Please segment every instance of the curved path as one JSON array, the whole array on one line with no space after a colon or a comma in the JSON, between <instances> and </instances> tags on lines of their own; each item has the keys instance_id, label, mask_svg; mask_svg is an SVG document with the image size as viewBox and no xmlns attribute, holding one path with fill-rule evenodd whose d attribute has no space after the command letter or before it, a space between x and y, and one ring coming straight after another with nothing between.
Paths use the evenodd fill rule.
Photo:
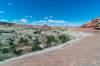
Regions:
<instances>
[{"instance_id":1,"label":"curved path","mask_svg":"<svg viewBox=\"0 0 100 66\"><path fill-rule=\"evenodd\" d=\"M1 64L0 66L100 66L100 32L95 32L93 36L90 36L83 39L77 42L75 42L66 46L65 47L55 51L40 55L33 56L27 57L20 59L8 62L4 64Z\"/></svg>"}]
</instances>

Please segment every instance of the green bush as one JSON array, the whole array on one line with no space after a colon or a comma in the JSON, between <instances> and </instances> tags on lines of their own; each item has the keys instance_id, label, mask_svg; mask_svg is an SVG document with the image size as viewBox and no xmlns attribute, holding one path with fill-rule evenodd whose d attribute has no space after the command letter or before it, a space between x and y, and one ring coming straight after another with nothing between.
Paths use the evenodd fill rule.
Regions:
<instances>
[{"instance_id":1,"label":"green bush","mask_svg":"<svg viewBox=\"0 0 100 66\"><path fill-rule=\"evenodd\" d=\"M41 32L42 31L38 30L33 33L35 34L41 34Z\"/></svg>"},{"instance_id":2,"label":"green bush","mask_svg":"<svg viewBox=\"0 0 100 66\"><path fill-rule=\"evenodd\" d=\"M3 44L0 42L0 51L1 49Z\"/></svg>"},{"instance_id":3,"label":"green bush","mask_svg":"<svg viewBox=\"0 0 100 66\"><path fill-rule=\"evenodd\" d=\"M1 52L4 53L9 53L9 48L5 48L1 49Z\"/></svg>"},{"instance_id":4,"label":"green bush","mask_svg":"<svg viewBox=\"0 0 100 66\"><path fill-rule=\"evenodd\" d=\"M32 36L30 35L27 36L29 37L27 38L32 39Z\"/></svg>"},{"instance_id":5,"label":"green bush","mask_svg":"<svg viewBox=\"0 0 100 66\"><path fill-rule=\"evenodd\" d=\"M66 36L67 41L71 40L70 36L71 37L72 36L67 35L69 36Z\"/></svg>"},{"instance_id":6,"label":"green bush","mask_svg":"<svg viewBox=\"0 0 100 66\"><path fill-rule=\"evenodd\" d=\"M34 44L32 47L32 51L34 51L41 50L41 46L40 48L39 44Z\"/></svg>"},{"instance_id":7,"label":"green bush","mask_svg":"<svg viewBox=\"0 0 100 66\"><path fill-rule=\"evenodd\" d=\"M58 37L61 43L65 43L65 42L70 40L69 37L70 36L63 35L59 35Z\"/></svg>"},{"instance_id":8,"label":"green bush","mask_svg":"<svg viewBox=\"0 0 100 66\"><path fill-rule=\"evenodd\" d=\"M13 54L11 53L6 53L4 54L0 52L0 61L3 61L12 57L13 57Z\"/></svg>"},{"instance_id":9,"label":"green bush","mask_svg":"<svg viewBox=\"0 0 100 66\"><path fill-rule=\"evenodd\" d=\"M52 42L55 42L56 41L54 36L46 36L46 43L47 47L51 47L52 46Z\"/></svg>"},{"instance_id":10,"label":"green bush","mask_svg":"<svg viewBox=\"0 0 100 66\"><path fill-rule=\"evenodd\" d=\"M21 36L18 42L19 44L23 44L26 45L30 42L28 40L22 37Z\"/></svg>"},{"instance_id":11,"label":"green bush","mask_svg":"<svg viewBox=\"0 0 100 66\"><path fill-rule=\"evenodd\" d=\"M37 39L33 41L32 51L41 50L41 47L39 45L40 43L38 39L36 38Z\"/></svg>"},{"instance_id":12,"label":"green bush","mask_svg":"<svg viewBox=\"0 0 100 66\"><path fill-rule=\"evenodd\" d=\"M9 38L7 39L11 42L14 42L14 39L13 38Z\"/></svg>"}]
</instances>

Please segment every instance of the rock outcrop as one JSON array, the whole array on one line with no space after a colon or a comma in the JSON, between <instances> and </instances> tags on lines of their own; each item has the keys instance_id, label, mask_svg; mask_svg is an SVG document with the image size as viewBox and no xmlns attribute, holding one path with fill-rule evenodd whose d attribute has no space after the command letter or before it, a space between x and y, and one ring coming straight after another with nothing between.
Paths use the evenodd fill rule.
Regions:
<instances>
[{"instance_id":1,"label":"rock outcrop","mask_svg":"<svg viewBox=\"0 0 100 66\"><path fill-rule=\"evenodd\" d=\"M100 17L95 19L94 19L87 23L81 26L81 28L89 28L100 29Z\"/></svg>"}]
</instances>

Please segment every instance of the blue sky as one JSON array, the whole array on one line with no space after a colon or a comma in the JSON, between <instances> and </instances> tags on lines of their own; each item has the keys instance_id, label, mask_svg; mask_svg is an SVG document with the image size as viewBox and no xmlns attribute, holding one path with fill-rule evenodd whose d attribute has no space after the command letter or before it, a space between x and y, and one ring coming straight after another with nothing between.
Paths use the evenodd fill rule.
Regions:
<instances>
[{"instance_id":1,"label":"blue sky","mask_svg":"<svg viewBox=\"0 0 100 66\"><path fill-rule=\"evenodd\" d=\"M0 0L0 20L2 21L6 21L19 23L24 24L35 24L42 23L43 20L44 24L47 20L50 23L56 24L56 22L60 24L65 22L70 24L71 25L80 25L92 19L100 16L100 0ZM61 23L59 22L61 21Z\"/></svg>"}]
</instances>

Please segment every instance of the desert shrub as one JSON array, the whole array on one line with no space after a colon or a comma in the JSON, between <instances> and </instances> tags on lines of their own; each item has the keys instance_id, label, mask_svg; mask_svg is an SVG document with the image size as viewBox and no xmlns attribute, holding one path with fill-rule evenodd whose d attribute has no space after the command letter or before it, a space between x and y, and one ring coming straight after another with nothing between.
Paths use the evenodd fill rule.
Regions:
<instances>
[{"instance_id":1,"label":"desert shrub","mask_svg":"<svg viewBox=\"0 0 100 66\"><path fill-rule=\"evenodd\" d=\"M32 50L32 51L41 50L41 47L39 45L40 43L38 39L37 38L33 41Z\"/></svg>"},{"instance_id":2,"label":"desert shrub","mask_svg":"<svg viewBox=\"0 0 100 66\"><path fill-rule=\"evenodd\" d=\"M23 44L26 45L30 42L25 38L21 37L20 38L18 42L19 44Z\"/></svg>"},{"instance_id":3,"label":"desert shrub","mask_svg":"<svg viewBox=\"0 0 100 66\"><path fill-rule=\"evenodd\" d=\"M27 36L30 38L28 39L32 39L32 36L31 35Z\"/></svg>"},{"instance_id":4,"label":"desert shrub","mask_svg":"<svg viewBox=\"0 0 100 66\"><path fill-rule=\"evenodd\" d=\"M61 43L65 43L65 42L70 40L69 36L63 35L59 35L58 37Z\"/></svg>"},{"instance_id":5,"label":"desert shrub","mask_svg":"<svg viewBox=\"0 0 100 66\"><path fill-rule=\"evenodd\" d=\"M11 42L14 42L14 39L13 38L9 38L7 39Z\"/></svg>"},{"instance_id":6,"label":"desert shrub","mask_svg":"<svg viewBox=\"0 0 100 66\"><path fill-rule=\"evenodd\" d=\"M41 34L41 31L38 30L33 33L35 34Z\"/></svg>"},{"instance_id":7,"label":"desert shrub","mask_svg":"<svg viewBox=\"0 0 100 66\"><path fill-rule=\"evenodd\" d=\"M8 43L11 45L9 45L11 52L15 47L16 49L16 44L15 44L12 42Z\"/></svg>"},{"instance_id":8,"label":"desert shrub","mask_svg":"<svg viewBox=\"0 0 100 66\"><path fill-rule=\"evenodd\" d=\"M0 61L3 61L10 58L14 56L13 54L9 52L10 53L6 53L4 54L0 52Z\"/></svg>"},{"instance_id":9,"label":"desert shrub","mask_svg":"<svg viewBox=\"0 0 100 66\"><path fill-rule=\"evenodd\" d=\"M11 58L7 56L6 57L3 53L3 56L0 56L0 61L4 61L6 59Z\"/></svg>"},{"instance_id":10,"label":"desert shrub","mask_svg":"<svg viewBox=\"0 0 100 66\"><path fill-rule=\"evenodd\" d=\"M15 40L12 38L7 39L10 41L8 41L10 45L13 45Z\"/></svg>"},{"instance_id":11,"label":"desert shrub","mask_svg":"<svg viewBox=\"0 0 100 66\"><path fill-rule=\"evenodd\" d=\"M24 39L24 43L23 41L24 45L28 45L29 41L26 39Z\"/></svg>"},{"instance_id":12,"label":"desert shrub","mask_svg":"<svg viewBox=\"0 0 100 66\"><path fill-rule=\"evenodd\" d=\"M2 57L0 57L0 61L4 61L4 58Z\"/></svg>"},{"instance_id":13,"label":"desert shrub","mask_svg":"<svg viewBox=\"0 0 100 66\"><path fill-rule=\"evenodd\" d=\"M0 42L0 51L1 49L3 44Z\"/></svg>"},{"instance_id":14,"label":"desert shrub","mask_svg":"<svg viewBox=\"0 0 100 66\"><path fill-rule=\"evenodd\" d=\"M14 45L14 43L13 42L9 42L9 45Z\"/></svg>"},{"instance_id":15,"label":"desert shrub","mask_svg":"<svg viewBox=\"0 0 100 66\"><path fill-rule=\"evenodd\" d=\"M52 42L55 42L56 40L54 36L46 36L46 43L47 47L51 47L52 46Z\"/></svg>"},{"instance_id":16,"label":"desert shrub","mask_svg":"<svg viewBox=\"0 0 100 66\"><path fill-rule=\"evenodd\" d=\"M15 45L14 40L10 39L9 42L9 46L11 52L16 46L16 43Z\"/></svg>"},{"instance_id":17,"label":"desert shrub","mask_svg":"<svg viewBox=\"0 0 100 66\"><path fill-rule=\"evenodd\" d=\"M40 48L39 44L34 44L32 47L32 51L41 50L41 46Z\"/></svg>"},{"instance_id":18,"label":"desert shrub","mask_svg":"<svg viewBox=\"0 0 100 66\"><path fill-rule=\"evenodd\" d=\"M65 41L67 41L71 40L71 36L67 35L66 38L67 40Z\"/></svg>"},{"instance_id":19,"label":"desert shrub","mask_svg":"<svg viewBox=\"0 0 100 66\"><path fill-rule=\"evenodd\" d=\"M1 51L3 53L9 53L9 48L2 48Z\"/></svg>"},{"instance_id":20,"label":"desert shrub","mask_svg":"<svg viewBox=\"0 0 100 66\"><path fill-rule=\"evenodd\" d=\"M24 43L24 38L22 37L21 36L18 42L20 45L20 43Z\"/></svg>"},{"instance_id":21,"label":"desert shrub","mask_svg":"<svg viewBox=\"0 0 100 66\"><path fill-rule=\"evenodd\" d=\"M14 49L13 50L12 52L17 55L19 56L22 55L22 50L18 50Z\"/></svg>"}]
</instances>

